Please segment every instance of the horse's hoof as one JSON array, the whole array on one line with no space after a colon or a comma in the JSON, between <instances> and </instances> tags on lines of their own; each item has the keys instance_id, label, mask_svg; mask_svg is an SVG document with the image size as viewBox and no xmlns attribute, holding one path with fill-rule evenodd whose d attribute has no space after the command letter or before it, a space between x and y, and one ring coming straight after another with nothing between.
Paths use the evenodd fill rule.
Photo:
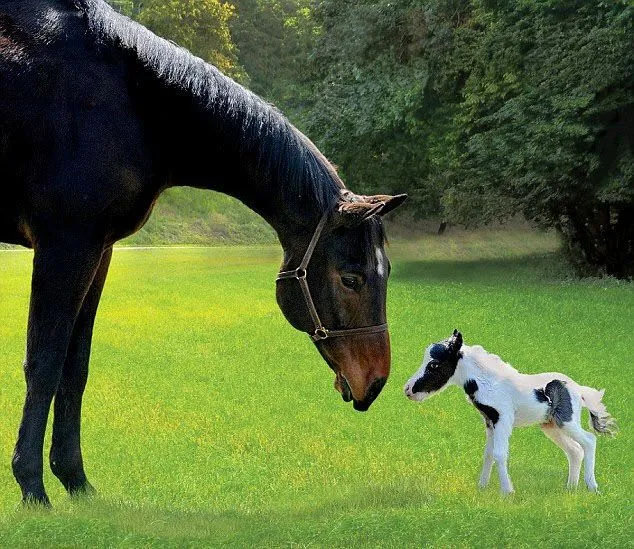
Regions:
<instances>
[{"instance_id":1,"label":"horse's hoof","mask_svg":"<svg viewBox=\"0 0 634 549\"><path fill-rule=\"evenodd\" d=\"M22 502L22 507L30 509L51 509L52 507L51 503L48 497L45 493L37 494L33 494L29 493L23 497Z\"/></svg>"},{"instance_id":2,"label":"horse's hoof","mask_svg":"<svg viewBox=\"0 0 634 549\"><path fill-rule=\"evenodd\" d=\"M69 495L73 498L89 498L93 496L97 493L96 489L86 480L84 483L74 486L68 488Z\"/></svg>"}]
</instances>

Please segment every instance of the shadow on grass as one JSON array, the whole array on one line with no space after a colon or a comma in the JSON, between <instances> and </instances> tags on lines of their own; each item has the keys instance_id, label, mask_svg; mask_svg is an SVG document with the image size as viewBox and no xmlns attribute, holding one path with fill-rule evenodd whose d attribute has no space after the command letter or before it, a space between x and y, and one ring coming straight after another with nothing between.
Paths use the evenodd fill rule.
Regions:
<instances>
[{"instance_id":1,"label":"shadow on grass","mask_svg":"<svg viewBox=\"0 0 634 549\"><path fill-rule=\"evenodd\" d=\"M307 545L311 537L332 547L340 539L358 536L359 523L353 529L347 521L364 521L363 516L381 514L388 510L415 508L433 503L437 498L420 490L401 487L378 487L344 497L334 497L331 502L307 502L294 510L281 508L262 511L224 510L226 511L173 509L145 504L138 505L128 500L119 501L100 497L69 499L50 509L16 507L16 511L0 520L0 547L29 547L42 546L63 547L88 546L92 547L149 546L173 547L196 546L238 546L243 547Z\"/></svg>"},{"instance_id":2,"label":"shadow on grass","mask_svg":"<svg viewBox=\"0 0 634 549\"><path fill-rule=\"evenodd\" d=\"M351 546L463 546L475 544L525 546L530 531L530 542L556 546L569 542L574 546L576 538L599 541L614 524L602 523L600 529L591 520L605 519L598 510L589 508L597 496L582 494L575 495L536 483L531 493L517 494L510 498L500 498L495 487L482 493L470 488L441 494L428 489L434 480L422 477L405 479L400 485L371 486L349 493L334 494L330 500L304 501L297 506L252 510L197 510L175 509L97 497L87 500L72 500L49 512L20 510L0 522L0 546L5 547L48 546L59 547L128 547L151 546L169 547L226 546L238 547ZM573 526L582 528L571 537L569 530ZM565 530L560 528L562 519L568 524Z\"/></svg>"},{"instance_id":3,"label":"shadow on grass","mask_svg":"<svg viewBox=\"0 0 634 549\"><path fill-rule=\"evenodd\" d=\"M393 280L409 282L469 282L481 284L502 284L507 281L511 283L519 281L532 282L556 281L571 277L573 273L558 253L542 253L510 258L481 259L473 260L439 260L401 261L396 264L393 275Z\"/></svg>"}]
</instances>

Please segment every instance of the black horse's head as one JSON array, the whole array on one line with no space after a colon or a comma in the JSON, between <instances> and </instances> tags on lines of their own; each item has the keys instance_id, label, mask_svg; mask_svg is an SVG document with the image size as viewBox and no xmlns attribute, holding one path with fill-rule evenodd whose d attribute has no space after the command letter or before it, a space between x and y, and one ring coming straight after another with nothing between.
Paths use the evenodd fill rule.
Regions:
<instances>
[{"instance_id":1,"label":"black horse's head","mask_svg":"<svg viewBox=\"0 0 634 549\"><path fill-rule=\"evenodd\" d=\"M323 217L316 231L285 246L285 257L277 287L277 301L287 320L297 329L309 333L321 354L336 375L335 387L346 402L353 400L355 410L365 411L379 394L390 372L390 343L386 323L386 304L387 282L391 266L384 250L385 240L381 216L405 201L406 195L358 196L346 191L336 209ZM313 245L314 249L307 257L306 253Z\"/></svg>"}]
</instances>

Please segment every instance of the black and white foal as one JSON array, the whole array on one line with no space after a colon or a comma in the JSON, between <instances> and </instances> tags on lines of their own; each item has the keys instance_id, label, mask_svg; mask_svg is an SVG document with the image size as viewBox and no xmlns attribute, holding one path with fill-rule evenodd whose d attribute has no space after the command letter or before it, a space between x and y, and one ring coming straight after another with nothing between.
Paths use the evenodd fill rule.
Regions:
<instances>
[{"instance_id":1,"label":"black and white foal","mask_svg":"<svg viewBox=\"0 0 634 549\"><path fill-rule=\"evenodd\" d=\"M581 407L589 408L591 427L598 433L613 434L614 422L602 401L604 391L580 385L561 373L545 373L533 375L522 374L495 355L478 346L463 345L462 335L455 329L453 335L445 341L432 344L426 349L422 365L404 387L406 397L420 402L451 385L457 385L463 388L469 400L485 418L487 440L479 486L484 487L488 484L493 464L497 463L502 493L511 493L513 488L507 469L509 439L513 427L540 424L543 432L566 453L569 463L568 488L578 486L581 463L585 456L584 479L589 490L597 492L598 486L594 475L596 436L581 427Z\"/></svg>"}]
</instances>

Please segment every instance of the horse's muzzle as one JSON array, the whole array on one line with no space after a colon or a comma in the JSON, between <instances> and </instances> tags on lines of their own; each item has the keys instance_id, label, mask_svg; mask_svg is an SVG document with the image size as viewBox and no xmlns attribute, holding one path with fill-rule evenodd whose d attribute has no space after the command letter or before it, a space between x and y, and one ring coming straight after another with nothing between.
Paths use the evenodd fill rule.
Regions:
<instances>
[{"instance_id":1,"label":"horse's muzzle","mask_svg":"<svg viewBox=\"0 0 634 549\"><path fill-rule=\"evenodd\" d=\"M376 378L370 386L367 392L365 397L362 401L356 400L353 401L353 408L357 411L364 412L368 410L370 406L374 401L380 393L385 384L386 384L387 378Z\"/></svg>"},{"instance_id":2,"label":"horse's muzzle","mask_svg":"<svg viewBox=\"0 0 634 549\"><path fill-rule=\"evenodd\" d=\"M354 410L366 411L377 397L387 380L390 370L390 352L389 335L386 330L380 333L368 334L362 334L347 338L333 338L317 342L317 348L330 367L336 374L335 388L340 392L345 402L353 401Z\"/></svg>"}]
</instances>

